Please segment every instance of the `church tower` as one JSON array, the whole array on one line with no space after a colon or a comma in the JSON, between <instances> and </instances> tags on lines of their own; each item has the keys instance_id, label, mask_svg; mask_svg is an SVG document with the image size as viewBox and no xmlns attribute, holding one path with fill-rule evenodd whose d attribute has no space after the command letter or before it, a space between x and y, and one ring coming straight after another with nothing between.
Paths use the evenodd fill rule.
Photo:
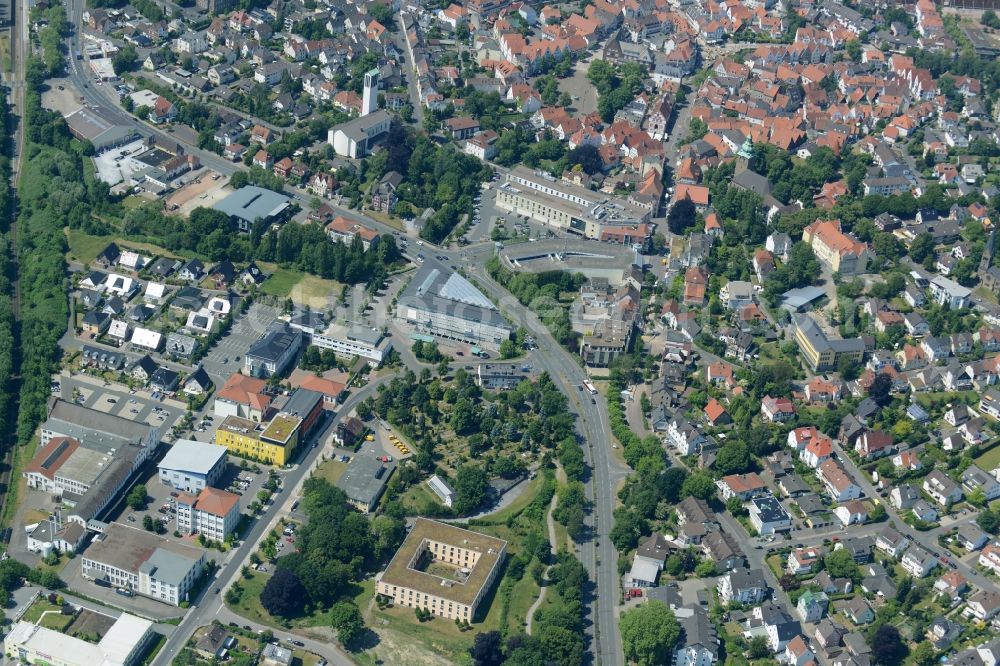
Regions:
<instances>
[{"instance_id":1,"label":"church tower","mask_svg":"<svg viewBox=\"0 0 1000 666\"><path fill-rule=\"evenodd\" d=\"M736 174L749 170L749 163L753 156L753 143L751 138L748 136L737 153L735 169Z\"/></svg>"},{"instance_id":2,"label":"church tower","mask_svg":"<svg viewBox=\"0 0 1000 666\"><path fill-rule=\"evenodd\" d=\"M377 110L378 104L379 70L373 69L366 73L364 77L363 94L361 113L362 116L366 116Z\"/></svg>"},{"instance_id":3,"label":"church tower","mask_svg":"<svg viewBox=\"0 0 1000 666\"><path fill-rule=\"evenodd\" d=\"M987 241L982 254L978 272L981 280L990 267L992 262L995 251L995 230L990 230Z\"/></svg>"}]
</instances>

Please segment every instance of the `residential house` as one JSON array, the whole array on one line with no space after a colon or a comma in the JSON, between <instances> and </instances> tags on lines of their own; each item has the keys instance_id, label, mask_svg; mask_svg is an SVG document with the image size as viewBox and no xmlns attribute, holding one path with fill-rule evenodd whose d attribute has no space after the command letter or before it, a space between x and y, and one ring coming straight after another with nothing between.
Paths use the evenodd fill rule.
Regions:
<instances>
[{"instance_id":1,"label":"residential house","mask_svg":"<svg viewBox=\"0 0 1000 666\"><path fill-rule=\"evenodd\" d=\"M916 578L925 578L937 565L937 561L933 554L923 548L916 545L906 550L901 559L901 566L912 576Z\"/></svg>"},{"instance_id":2,"label":"residential house","mask_svg":"<svg viewBox=\"0 0 1000 666\"><path fill-rule=\"evenodd\" d=\"M961 488L945 474L940 470L934 469L924 479L922 486L923 490L931 496L936 502L942 506L947 506L961 500L963 496Z\"/></svg>"}]
</instances>

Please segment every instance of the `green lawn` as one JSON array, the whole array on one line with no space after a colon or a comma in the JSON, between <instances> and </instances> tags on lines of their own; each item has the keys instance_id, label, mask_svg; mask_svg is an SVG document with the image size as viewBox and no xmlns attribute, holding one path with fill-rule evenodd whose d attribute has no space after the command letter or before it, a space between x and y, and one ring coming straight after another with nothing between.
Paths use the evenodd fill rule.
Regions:
<instances>
[{"instance_id":1,"label":"green lawn","mask_svg":"<svg viewBox=\"0 0 1000 666\"><path fill-rule=\"evenodd\" d=\"M226 604L231 610L241 616L258 623L277 628L282 627L283 623L269 613L262 605L260 601L260 595L270 577L270 573L251 572L252 576L248 578L240 578L239 583L244 588L240 600L237 604ZM367 580L360 583L352 584L350 597L363 609L367 603L374 596L375 580ZM322 612L290 620L290 625L297 628L323 626L328 627L331 623L329 612Z\"/></svg>"},{"instance_id":2,"label":"green lawn","mask_svg":"<svg viewBox=\"0 0 1000 666\"><path fill-rule=\"evenodd\" d=\"M243 590L240 600L235 604L225 603L231 610L243 617L260 623L274 626L278 624L262 606L260 600L260 595L270 575L252 571L252 576L248 578L240 578L239 583Z\"/></svg>"},{"instance_id":3,"label":"green lawn","mask_svg":"<svg viewBox=\"0 0 1000 666\"><path fill-rule=\"evenodd\" d=\"M468 649L472 646L476 633L487 631L493 628L486 623L479 625L474 624L471 631L461 632L454 622L438 617L422 623L416 619L414 608L394 607L379 611L377 607L372 610L373 624L387 641L398 646L417 643L431 653L439 656L443 663L468 663Z\"/></svg>"},{"instance_id":4,"label":"green lawn","mask_svg":"<svg viewBox=\"0 0 1000 666\"><path fill-rule=\"evenodd\" d=\"M287 297L295 286L302 280L304 273L295 270L279 268L273 265L261 264L263 268L271 273L267 280L262 284L260 288L263 293L278 297Z\"/></svg>"},{"instance_id":5,"label":"green lawn","mask_svg":"<svg viewBox=\"0 0 1000 666\"><path fill-rule=\"evenodd\" d=\"M179 255L154 244L123 240L117 237L109 236L94 236L77 230L67 229L67 240L69 248L68 258L76 260L84 264L91 264L100 252L111 242L115 242L121 247L125 247L155 255L181 258Z\"/></svg>"},{"instance_id":6,"label":"green lawn","mask_svg":"<svg viewBox=\"0 0 1000 666\"><path fill-rule=\"evenodd\" d=\"M41 626L61 632L65 630L73 620L74 615L61 615L61 607L55 605L50 603L43 597L39 597L26 611L22 618L23 620L34 623L38 623L41 617Z\"/></svg>"},{"instance_id":7,"label":"green lawn","mask_svg":"<svg viewBox=\"0 0 1000 666\"><path fill-rule=\"evenodd\" d=\"M531 575L526 573L514 586L511 595L507 621L508 635L514 635L523 630L527 619L527 613L531 606L537 598L541 591ZM499 611L501 603L494 603L483 625L492 626L491 618L495 624L496 619L492 617L494 610ZM554 591L550 590L546 595L555 595Z\"/></svg>"},{"instance_id":8,"label":"green lawn","mask_svg":"<svg viewBox=\"0 0 1000 666\"><path fill-rule=\"evenodd\" d=\"M992 448L986 451L975 459L976 464L982 469L988 472L990 472L997 467L1000 466L1000 445L994 445Z\"/></svg>"},{"instance_id":9,"label":"green lawn","mask_svg":"<svg viewBox=\"0 0 1000 666\"><path fill-rule=\"evenodd\" d=\"M338 281L324 279L298 270L282 268L274 264L260 263L261 268L270 274L267 280L260 286L262 292L280 298L291 298L296 304L307 305L316 310L324 310L329 308L339 299L343 286Z\"/></svg>"},{"instance_id":10,"label":"green lawn","mask_svg":"<svg viewBox=\"0 0 1000 666\"><path fill-rule=\"evenodd\" d=\"M423 513L430 513L430 507L443 507L436 497L429 489L424 482L418 482L410 486L403 494L400 499L407 515L417 515Z\"/></svg>"},{"instance_id":11,"label":"green lawn","mask_svg":"<svg viewBox=\"0 0 1000 666\"><path fill-rule=\"evenodd\" d=\"M8 489L2 515L0 515L0 526L11 526L19 504L26 495L27 483L22 474L24 468L32 459L40 442L36 434L26 445L17 447L14 452L13 459L13 468L11 472L11 478L16 480Z\"/></svg>"},{"instance_id":12,"label":"green lawn","mask_svg":"<svg viewBox=\"0 0 1000 666\"><path fill-rule=\"evenodd\" d=\"M5 30L0 35L0 67L2 67L4 71L10 71L11 67L10 48L11 39L10 30Z\"/></svg>"},{"instance_id":13,"label":"green lawn","mask_svg":"<svg viewBox=\"0 0 1000 666\"><path fill-rule=\"evenodd\" d=\"M317 468L314 475L327 480L332 484L336 484L344 472L348 464L335 459L330 459L320 464Z\"/></svg>"}]
</instances>

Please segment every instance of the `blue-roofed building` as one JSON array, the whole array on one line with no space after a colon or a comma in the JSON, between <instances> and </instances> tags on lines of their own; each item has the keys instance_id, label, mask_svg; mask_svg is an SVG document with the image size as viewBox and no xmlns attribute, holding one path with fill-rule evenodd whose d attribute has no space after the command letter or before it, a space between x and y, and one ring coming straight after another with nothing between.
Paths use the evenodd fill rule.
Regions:
<instances>
[{"instance_id":1,"label":"blue-roofed building","mask_svg":"<svg viewBox=\"0 0 1000 666\"><path fill-rule=\"evenodd\" d=\"M242 232L249 232L253 226L254 222L259 219L269 223L282 221L290 210L290 198L282 194L263 188L255 186L244 186L213 206L213 208L228 215Z\"/></svg>"},{"instance_id":2,"label":"blue-roofed building","mask_svg":"<svg viewBox=\"0 0 1000 666\"><path fill-rule=\"evenodd\" d=\"M824 289L814 286L808 286L788 290L782 296L782 300L781 307L791 312L799 312L805 309L812 303L825 295Z\"/></svg>"},{"instance_id":3,"label":"blue-roofed building","mask_svg":"<svg viewBox=\"0 0 1000 666\"><path fill-rule=\"evenodd\" d=\"M914 421L922 423L927 422L930 418L929 414L917 403L913 403L907 408L906 413L907 417Z\"/></svg>"}]
</instances>

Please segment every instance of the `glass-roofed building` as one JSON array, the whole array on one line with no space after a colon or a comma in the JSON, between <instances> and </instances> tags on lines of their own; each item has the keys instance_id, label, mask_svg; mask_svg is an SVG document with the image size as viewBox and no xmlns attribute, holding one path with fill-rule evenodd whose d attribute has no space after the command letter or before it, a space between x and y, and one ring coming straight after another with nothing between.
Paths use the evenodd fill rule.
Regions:
<instances>
[{"instance_id":1,"label":"glass-roofed building","mask_svg":"<svg viewBox=\"0 0 1000 666\"><path fill-rule=\"evenodd\" d=\"M510 338L515 330L502 316L494 304L468 281L457 273L425 265L419 270L400 298L397 311L398 318L411 326L416 333L431 335L496 349L505 340Z\"/></svg>"}]
</instances>

